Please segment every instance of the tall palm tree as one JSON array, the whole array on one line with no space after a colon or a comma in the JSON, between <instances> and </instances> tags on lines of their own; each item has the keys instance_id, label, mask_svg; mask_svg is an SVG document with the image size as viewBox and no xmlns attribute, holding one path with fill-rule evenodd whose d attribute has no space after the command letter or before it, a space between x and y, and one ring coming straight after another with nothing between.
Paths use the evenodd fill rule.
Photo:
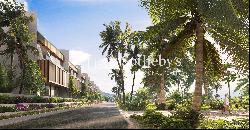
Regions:
<instances>
[{"instance_id":1,"label":"tall palm tree","mask_svg":"<svg viewBox=\"0 0 250 130\"><path fill-rule=\"evenodd\" d=\"M132 33L130 39L131 37L129 44L128 42L127 48L126 46L128 56L127 57L127 61L131 60L132 58L132 65L130 70L133 75L131 90L130 95L130 101L132 101L133 94L134 90L134 85L135 81L136 73L141 67L139 61L139 56L141 55L140 52L141 49L140 45L140 41L138 37L139 32L134 32Z\"/></svg>"},{"instance_id":2,"label":"tall palm tree","mask_svg":"<svg viewBox=\"0 0 250 130\"><path fill-rule=\"evenodd\" d=\"M106 28L105 30L100 33L103 43L99 46L99 48L103 48L102 54L104 55L105 52L107 52L107 54L106 56L109 62L112 57L116 61L119 69L118 76L119 74L119 79L117 83L117 85L119 85L123 94L123 104L125 104L125 97L124 78L124 65L128 62L124 59L126 58L125 53L126 55L126 47L127 45L130 41L131 29L129 25L130 24L126 24L126 27L124 31L121 30L119 21L114 21L116 22L112 22L108 25L103 24Z\"/></svg>"},{"instance_id":3,"label":"tall palm tree","mask_svg":"<svg viewBox=\"0 0 250 130\"><path fill-rule=\"evenodd\" d=\"M221 62L218 50L213 46L218 46L223 49L222 51L226 52L233 57L232 60L239 70L248 71L249 44L248 23L249 14L248 12L249 8L248 1L242 0L222 0L218 1L210 0L162 0L161 1L155 0L141 0L141 5L146 8L151 18L155 28L158 27L163 35L169 41L164 45L163 56L166 57L175 53L185 53L187 48L194 45L195 50L195 88L192 108L197 111L200 110L204 71L210 71L217 72L217 76L220 77L223 68ZM210 42L205 36L205 34L210 34L215 41L215 43ZM205 52L214 52L208 54ZM220 66L216 68L214 65ZM208 49L213 51L207 51Z\"/></svg>"},{"instance_id":4,"label":"tall palm tree","mask_svg":"<svg viewBox=\"0 0 250 130\"><path fill-rule=\"evenodd\" d=\"M119 100L121 100L121 96L120 93L122 88L121 87L122 83L121 85L122 81L122 78L120 74L119 75L120 70L118 69L112 69L112 72L108 74L111 76L111 80L116 80L114 81L118 84L117 85L116 87L113 87L113 91L116 92L117 95Z\"/></svg>"}]
</instances>

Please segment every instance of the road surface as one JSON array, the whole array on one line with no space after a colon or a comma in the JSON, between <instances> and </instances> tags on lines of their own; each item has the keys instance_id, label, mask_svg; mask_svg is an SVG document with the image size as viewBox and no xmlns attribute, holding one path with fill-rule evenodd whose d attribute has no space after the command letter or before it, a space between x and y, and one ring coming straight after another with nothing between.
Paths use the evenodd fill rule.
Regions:
<instances>
[{"instance_id":1,"label":"road surface","mask_svg":"<svg viewBox=\"0 0 250 130\"><path fill-rule=\"evenodd\" d=\"M86 107L79 109L61 113L35 119L18 123L12 125L4 126L0 127L1 128L14 129L18 128L19 129L35 129L39 128L46 129L95 129L122 129L131 128L131 126L128 120L124 118L124 117L119 111L115 105L114 103L100 103L102 104L97 104L92 106Z\"/></svg>"}]
</instances>

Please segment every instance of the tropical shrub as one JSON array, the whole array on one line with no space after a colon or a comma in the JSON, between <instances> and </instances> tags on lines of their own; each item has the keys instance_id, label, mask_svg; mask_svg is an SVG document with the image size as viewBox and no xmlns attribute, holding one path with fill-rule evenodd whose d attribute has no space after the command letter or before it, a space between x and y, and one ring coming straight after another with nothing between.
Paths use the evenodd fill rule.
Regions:
<instances>
[{"instance_id":1,"label":"tropical shrub","mask_svg":"<svg viewBox=\"0 0 250 130\"><path fill-rule=\"evenodd\" d=\"M161 103L156 105L158 111L159 110L166 110L167 108L165 103Z\"/></svg>"},{"instance_id":2,"label":"tropical shrub","mask_svg":"<svg viewBox=\"0 0 250 130\"><path fill-rule=\"evenodd\" d=\"M202 110L209 110L210 108L209 104L202 104L201 109Z\"/></svg>"},{"instance_id":3,"label":"tropical shrub","mask_svg":"<svg viewBox=\"0 0 250 130\"><path fill-rule=\"evenodd\" d=\"M191 109L182 109L172 113L172 115L168 116L164 116L162 113L154 111L155 110L146 110L144 114L142 116L138 115L132 115L131 118L133 118L137 120L140 124L143 124L143 126L151 128L164 129L177 129L192 128L196 128L201 120L204 118L203 115Z\"/></svg>"},{"instance_id":4,"label":"tropical shrub","mask_svg":"<svg viewBox=\"0 0 250 130\"><path fill-rule=\"evenodd\" d=\"M75 82L76 78L75 80L74 76L70 76L69 79L69 83L68 87L69 85L70 96L73 97L77 96L78 95L78 91L76 87Z\"/></svg>"},{"instance_id":5,"label":"tropical shrub","mask_svg":"<svg viewBox=\"0 0 250 130\"><path fill-rule=\"evenodd\" d=\"M23 82L26 90L32 94L37 94L37 92L41 92L45 90L45 84L44 80L45 82L43 75L42 77L41 71L36 61L30 60L29 60L25 67L26 70L22 78L23 78Z\"/></svg>"},{"instance_id":6,"label":"tropical shrub","mask_svg":"<svg viewBox=\"0 0 250 130\"><path fill-rule=\"evenodd\" d=\"M49 100L46 98L44 98L40 96L36 96L32 97L32 102L35 103L40 103L47 102Z\"/></svg>"},{"instance_id":7,"label":"tropical shrub","mask_svg":"<svg viewBox=\"0 0 250 130\"><path fill-rule=\"evenodd\" d=\"M118 100L116 101L119 107L124 110L129 110L136 111L145 110L147 105L150 103L151 95L150 97L149 90L146 88L141 88L137 90L134 95L132 101L131 101L129 97L130 97L130 93L127 93L125 97L126 101L124 105L121 101Z\"/></svg>"},{"instance_id":8,"label":"tropical shrub","mask_svg":"<svg viewBox=\"0 0 250 130\"><path fill-rule=\"evenodd\" d=\"M54 103L71 102L84 102L82 103L86 102L86 99L76 99L68 98L54 97L46 98L39 96L30 97L18 96L15 97L14 95L13 97L5 94L1 95L0 96L0 104L9 104L26 103Z\"/></svg>"},{"instance_id":9,"label":"tropical shrub","mask_svg":"<svg viewBox=\"0 0 250 130\"><path fill-rule=\"evenodd\" d=\"M12 98L5 94L1 95L0 96L0 104L11 104L12 101L11 100Z\"/></svg>"},{"instance_id":10,"label":"tropical shrub","mask_svg":"<svg viewBox=\"0 0 250 130\"><path fill-rule=\"evenodd\" d=\"M0 64L0 92L3 93L10 93L14 87L14 84L12 82L12 74L10 70L6 70L4 66Z\"/></svg>"},{"instance_id":11,"label":"tropical shrub","mask_svg":"<svg viewBox=\"0 0 250 130\"><path fill-rule=\"evenodd\" d=\"M176 92L171 93L169 97L166 100L166 108L169 110L174 110L178 109L187 108L191 107L192 99L192 94L188 93L184 96L182 97L180 93L178 91L174 91Z\"/></svg>"},{"instance_id":12,"label":"tropical shrub","mask_svg":"<svg viewBox=\"0 0 250 130\"><path fill-rule=\"evenodd\" d=\"M16 108L16 107L2 106L0 106L0 113L10 112L14 112L18 111Z\"/></svg>"},{"instance_id":13,"label":"tropical shrub","mask_svg":"<svg viewBox=\"0 0 250 130\"><path fill-rule=\"evenodd\" d=\"M154 103L150 103L146 106L146 110L156 110L157 108L157 107Z\"/></svg>"},{"instance_id":14,"label":"tropical shrub","mask_svg":"<svg viewBox=\"0 0 250 130\"><path fill-rule=\"evenodd\" d=\"M224 104L223 100L219 99L214 99L216 100L212 100L209 104L211 109L217 110L221 110L223 108L223 104Z\"/></svg>"},{"instance_id":15,"label":"tropical shrub","mask_svg":"<svg viewBox=\"0 0 250 130\"><path fill-rule=\"evenodd\" d=\"M249 129L249 119L233 119L232 121L222 120L223 119L216 120L206 119L208 120L203 120L200 124L198 128L201 129Z\"/></svg>"},{"instance_id":16,"label":"tropical shrub","mask_svg":"<svg viewBox=\"0 0 250 130\"><path fill-rule=\"evenodd\" d=\"M199 112L192 110L194 109L188 108L182 108L184 109L180 109L175 112L172 113L173 117L178 119L182 119L183 120L190 125L191 128L196 128L200 120L201 120L205 117L200 113Z\"/></svg>"}]
</instances>

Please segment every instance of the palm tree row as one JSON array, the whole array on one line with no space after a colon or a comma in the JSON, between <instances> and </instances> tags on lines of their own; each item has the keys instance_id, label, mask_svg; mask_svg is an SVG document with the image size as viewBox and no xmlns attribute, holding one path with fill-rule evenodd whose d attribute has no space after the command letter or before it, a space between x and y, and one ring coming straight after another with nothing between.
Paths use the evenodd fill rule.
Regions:
<instances>
[{"instance_id":1,"label":"palm tree row","mask_svg":"<svg viewBox=\"0 0 250 130\"><path fill-rule=\"evenodd\" d=\"M163 89L167 90L165 86L170 86L176 83L180 84L179 74L172 73L180 70L185 75L190 78L187 81L192 82L192 78L195 79L195 89L193 97L193 103L192 108L197 111L200 110L202 91L202 87L204 87L205 92L208 93L209 87L218 87L218 83L225 74L225 67L223 64L221 57L221 53L226 53L228 57L232 57L232 62L238 71L244 73L248 73L249 43L248 20L249 16L248 9L249 11L248 1L240 0L223 0L219 1L207 0L156 0L141 0L141 6L145 8L150 16L153 24L153 26L148 27L145 32L139 32L127 33L125 42L118 42L114 44L117 39L121 39L122 35L111 31L109 33L106 27L107 32L101 34L103 42L100 47L113 45L109 47L108 56L115 50L120 47L123 47L121 55L126 59L126 53L129 47L127 47L129 44L138 46L137 52L132 57L140 61L141 59L135 56L138 55L143 55L149 58L155 59L160 55L169 61L169 66L151 66L145 69L141 66L136 68L145 72L144 81L145 85L155 88L160 88L160 96L163 97L162 95ZM211 36L214 40L214 42L206 36ZM176 65L178 60L183 64ZM124 81L123 83L122 91L124 91ZM104 47L104 52L108 49Z\"/></svg>"}]
</instances>

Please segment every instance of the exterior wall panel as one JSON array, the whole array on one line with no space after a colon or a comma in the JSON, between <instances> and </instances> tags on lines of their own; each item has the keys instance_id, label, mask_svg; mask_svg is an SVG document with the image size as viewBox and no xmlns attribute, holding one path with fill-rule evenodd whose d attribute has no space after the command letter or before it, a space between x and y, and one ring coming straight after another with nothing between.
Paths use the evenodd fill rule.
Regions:
<instances>
[{"instance_id":1,"label":"exterior wall panel","mask_svg":"<svg viewBox=\"0 0 250 130\"><path fill-rule=\"evenodd\" d=\"M56 70L55 65L49 62L49 80L53 82L56 82L56 72L55 74Z\"/></svg>"}]
</instances>

